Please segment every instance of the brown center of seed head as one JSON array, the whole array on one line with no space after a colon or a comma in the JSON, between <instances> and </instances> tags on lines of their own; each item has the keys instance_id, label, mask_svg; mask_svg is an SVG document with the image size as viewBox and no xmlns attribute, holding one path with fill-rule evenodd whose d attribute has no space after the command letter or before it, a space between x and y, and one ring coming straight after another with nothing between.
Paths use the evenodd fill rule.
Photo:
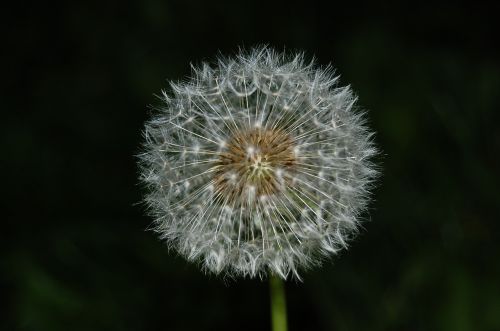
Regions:
<instances>
[{"instance_id":1,"label":"brown center of seed head","mask_svg":"<svg viewBox=\"0 0 500 331\"><path fill-rule=\"evenodd\" d=\"M282 130L255 128L246 131L238 132L230 138L225 147L219 154L219 158L216 164L214 183L216 191L221 194L222 201L227 200L229 204L237 205L246 204L255 199L275 194L291 183L284 174L292 171L295 161L294 143L292 138Z\"/></svg>"}]
</instances>

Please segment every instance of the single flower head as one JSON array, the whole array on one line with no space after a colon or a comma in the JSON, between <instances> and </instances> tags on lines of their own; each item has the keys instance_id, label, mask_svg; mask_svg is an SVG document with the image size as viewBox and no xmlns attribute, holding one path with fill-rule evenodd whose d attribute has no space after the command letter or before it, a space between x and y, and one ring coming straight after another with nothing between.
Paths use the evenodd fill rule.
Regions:
<instances>
[{"instance_id":1,"label":"single flower head","mask_svg":"<svg viewBox=\"0 0 500 331\"><path fill-rule=\"evenodd\" d=\"M171 92L162 94L164 105L145 126L144 152L141 156L141 179L148 187L146 201L153 216L156 232L186 259L200 261L205 269L217 273L247 276L261 276L271 272L286 278L290 273L298 277L298 270L319 263L323 257L338 253L357 232L360 214L366 206L371 184L377 173L369 159L377 152L361 113L355 109L356 98L349 87L339 87L331 69L318 68L314 63L305 63L302 53L291 57L262 46L247 53L243 52L232 58L221 58L216 65L205 64L193 70L193 77L188 81L171 85Z\"/></svg>"}]
</instances>

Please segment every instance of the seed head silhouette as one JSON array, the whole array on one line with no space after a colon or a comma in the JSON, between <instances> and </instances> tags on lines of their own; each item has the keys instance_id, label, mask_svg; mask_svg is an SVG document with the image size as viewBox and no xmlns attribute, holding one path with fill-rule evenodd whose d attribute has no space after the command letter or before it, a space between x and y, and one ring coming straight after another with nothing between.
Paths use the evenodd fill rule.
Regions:
<instances>
[{"instance_id":1,"label":"seed head silhouette","mask_svg":"<svg viewBox=\"0 0 500 331\"><path fill-rule=\"evenodd\" d=\"M337 85L338 78L331 68L320 68L314 62L306 63L302 52L290 57L266 47L257 47L248 52L242 51L233 57L220 58L215 65L204 64L193 69L192 79L184 82L171 84L171 90L162 94L163 105L145 125L143 152L140 156L141 178L148 190L145 200L154 219L154 229L174 249L189 260L198 261L208 271L234 276L265 276L269 271L286 279L290 275L300 279L299 271L320 263L324 258L340 251L358 231L361 213L365 210L377 172L371 160L377 151L372 140L373 134L367 129L363 114L355 105L356 98L350 88Z\"/></svg>"}]
</instances>

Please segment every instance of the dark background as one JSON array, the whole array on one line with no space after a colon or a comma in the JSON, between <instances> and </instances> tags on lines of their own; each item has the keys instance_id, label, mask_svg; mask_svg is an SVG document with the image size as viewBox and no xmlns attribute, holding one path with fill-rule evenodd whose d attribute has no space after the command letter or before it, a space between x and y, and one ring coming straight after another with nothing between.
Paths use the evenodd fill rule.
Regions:
<instances>
[{"instance_id":1,"label":"dark background","mask_svg":"<svg viewBox=\"0 0 500 331\"><path fill-rule=\"evenodd\" d=\"M190 72L190 64L213 58L218 52L233 53L240 47L266 43L279 49L304 50L323 64L334 63L343 84L351 84L368 115L383 155L378 161L384 170L361 235L351 244L353 248L304 275L304 282L287 282L290 330L500 330L499 170L500 68L495 29L499 8L479 5L361 2L327 3L297 2L174 1L144 0L136 1L41 3L16 2L15 7L2 9L3 32L2 45L2 105L1 156L4 215L0 231L2 302L0 330L268 330L270 325L267 282L258 280L226 280L201 273L198 267L169 252L152 232L145 231L151 220L144 215L135 156L139 152L143 122L150 116L147 106L160 103L154 96L168 86L166 81L184 79Z\"/></svg>"}]
</instances>

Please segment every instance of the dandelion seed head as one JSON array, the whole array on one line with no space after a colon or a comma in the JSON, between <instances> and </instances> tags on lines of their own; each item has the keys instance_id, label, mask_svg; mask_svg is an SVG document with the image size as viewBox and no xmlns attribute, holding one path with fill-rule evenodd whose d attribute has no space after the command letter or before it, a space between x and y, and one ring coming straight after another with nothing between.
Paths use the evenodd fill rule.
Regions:
<instances>
[{"instance_id":1,"label":"dandelion seed head","mask_svg":"<svg viewBox=\"0 0 500 331\"><path fill-rule=\"evenodd\" d=\"M307 64L302 53L291 57L266 47L259 47L228 58L222 58L214 65L203 64L193 68L192 78L184 82L171 84L171 92L163 92L163 105L145 125L144 152L140 155L141 179L149 189L145 200L153 217L156 231L178 252L189 260L199 261L206 270L216 273L255 277L272 272L285 278L291 275L299 278L299 271L320 263L322 258L340 252L357 233L361 213L366 209L372 183L378 174L370 159L378 152L372 141L372 133L367 129L363 115L355 106L356 98L350 88L338 86L338 79L330 68L319 68L312 62Z\"/></svg>"}]
</instances>

